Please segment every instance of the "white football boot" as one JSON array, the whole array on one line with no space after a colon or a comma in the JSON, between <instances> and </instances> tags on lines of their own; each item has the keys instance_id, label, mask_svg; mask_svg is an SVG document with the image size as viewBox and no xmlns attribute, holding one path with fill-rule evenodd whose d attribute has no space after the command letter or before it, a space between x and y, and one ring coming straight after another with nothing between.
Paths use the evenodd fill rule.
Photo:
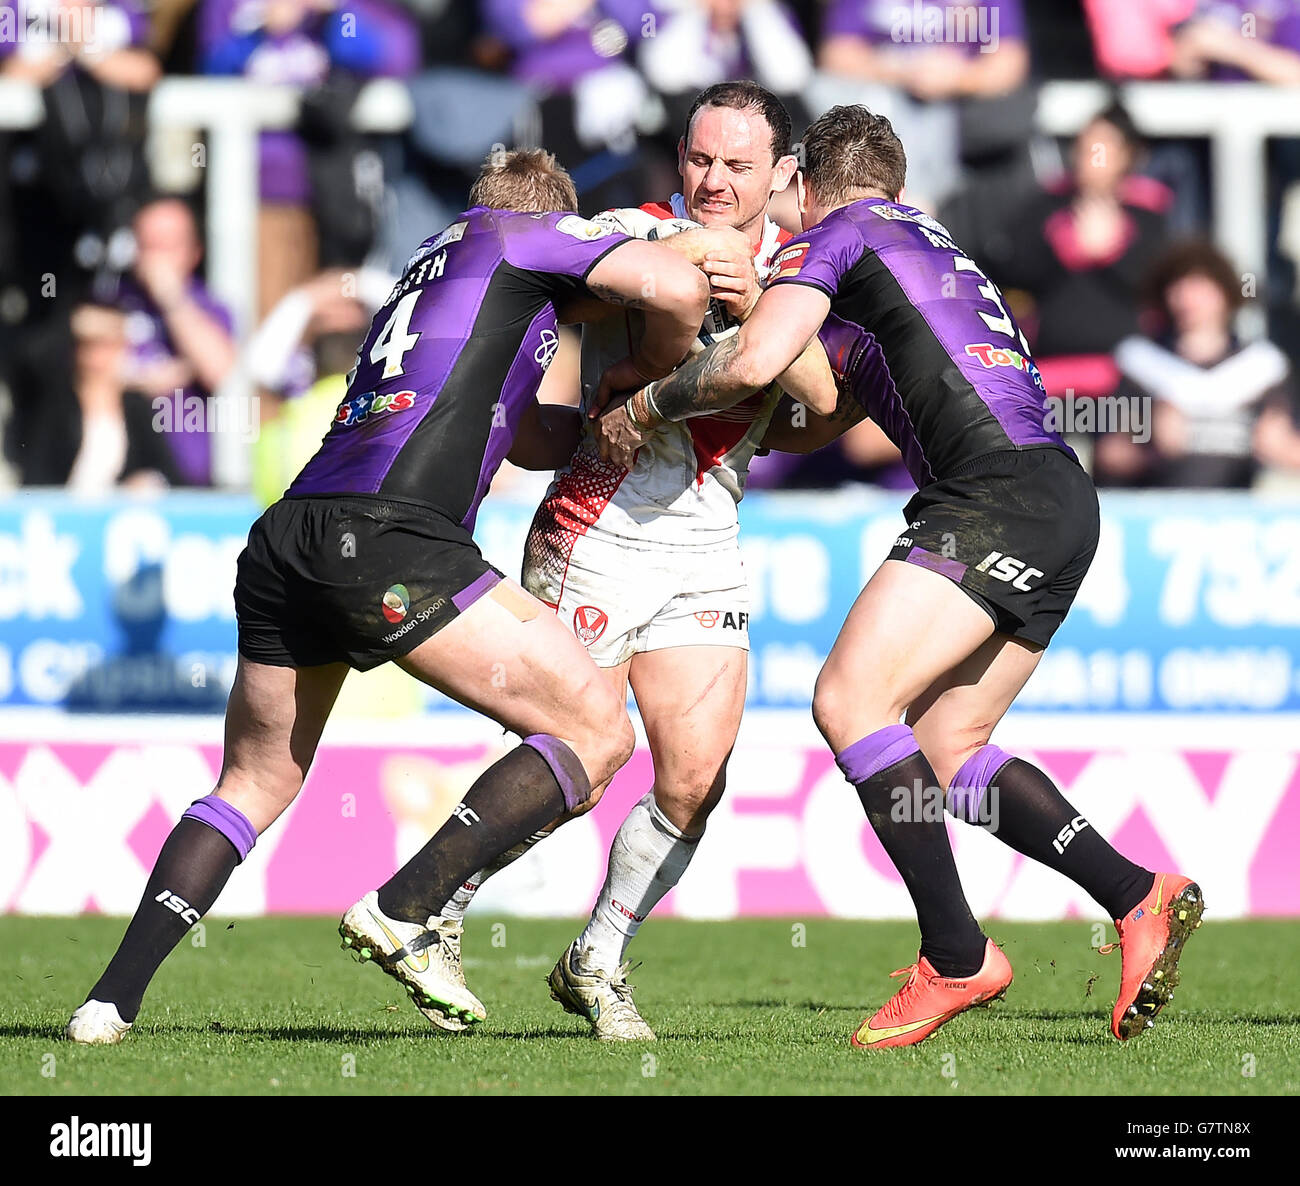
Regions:
<instances>
[{"instance_id":1,"label":"white football boot","mask_svg":"<svg viewBox=\"0 0 1300 1186\"><path fill-rule=\"evenodd\" d=\"M101 1002L93 999L87 1001L74 1012L65 1030L65 1038L76 1043L92 1045L110 1045L120 1043L125 1034L132 1028L132 1023L123 1021L116 1006L110 1002Z\"/></svg>"},{"instance_id":2,"label":"white football boot","mask_svg":"<svg viewBox=\"0 0 1300 1186\"><path fill-rule=\"evenodd\" d=\"M432 915L424 926L394 919L383 913L373 890L347 910L338 927L344 945L360 963L372 961L402 984L418 1010L434 1025L444 1029L462 1029L486 1019L483 1004L466 987L459 960L460 925Z\"/></svg>"},{"instance_id":3,"label":"white football boot","mask_svg":"<svg viewBox=\"0 0 1300 1186\"><path fill-rule=\"evenodd\" d=\"M434 956L441 959L443 964L443 975L468 993L468 987L463 972L461 958L461 941L464 927L460 921L442 918L430 921L435 923L434 929L438 931L441 941L430 951ZM429 1010L424 1014L433 1025L449 1032L461 1032L471 1027L454 1015L437 1010Z\"/></svg>"},{"instance_id":4,"label":"white football boot","mask_svg":"<svg viewBox=\"0 0 1300 1186\"><path fill-rule=\"evenodd\" d=\"M548 977L551 997L568 1012L586 1018L590 1023L597 1038L607 1041L655 1041L656 1035L637 1010L632 998L632 986L626 982L630 964L624 964L613 974L596 969L586 969L577 953L575 940L566 950Z\"/></svg>"}]
</instances>

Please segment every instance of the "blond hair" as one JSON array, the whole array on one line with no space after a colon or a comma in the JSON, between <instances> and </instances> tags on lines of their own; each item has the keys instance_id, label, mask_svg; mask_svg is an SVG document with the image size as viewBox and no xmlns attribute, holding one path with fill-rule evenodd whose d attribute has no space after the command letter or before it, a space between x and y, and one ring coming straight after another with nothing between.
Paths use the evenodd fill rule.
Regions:
<instances>
[{"instance_id":1,"label":"blond hair","mask_svg":"<svg viewBox=\"0 0 1300 1186\"><path fill-rule=\"evenodd\" d=\"M533 148L493 153L485 162L469 194L470 206L483 206L495 209L540 213L551 213L561 211L577 212L578 202L573 180L550 152Z\"/></svg>"}]
</instances>

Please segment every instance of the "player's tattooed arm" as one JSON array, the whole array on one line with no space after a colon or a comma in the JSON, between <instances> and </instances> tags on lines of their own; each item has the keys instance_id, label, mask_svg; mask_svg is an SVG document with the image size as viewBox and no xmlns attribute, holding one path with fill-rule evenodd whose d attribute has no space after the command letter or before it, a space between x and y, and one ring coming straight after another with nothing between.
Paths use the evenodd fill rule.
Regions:
<instances>
[{"instance_id":1,"label":"player's tattooed arm","mask_svg":"<svg viewBox=\"0 0 1300 1186\"><path fill-rule=\"evenodd\" d=\"M589 413L596 422L595 433L601 457L630 469L634 463L636 451L665 421L683 419L735 403L747 393L744 374L729 375L728 367L738 356L738 335L734 335L701 352L671 375L634 392L631 398L612 406L607 406L611 395L611 385L619 381L619 370L613 367L602 376L600 391ZM651 400L664 399L667 410Z\"/></svg>"},{"instance_id":2,"label":"player's tattooed arm","mask_svg":"<svg viewBox=\"0 0 1300 1186\"><path fill-rule=\"evenodd\" d=\"M634 419L650 428L660 422L687 419L730 407L782 375L808 349L830 310L830 299L822 290L804 285L780 285L767 289L736 335L722 340L685 364L673 374L638 391L628 405ZM828 388L818 396L819 410L828 411L833 407ZM603 380L596 404L601 408L613 391Z\"/></svg>"},{"instance_id":3,"label":"player's tattooed arm","mask_svg":"<svg viewBox=\"0 0 1300 1186\"><path fill-rule=\"evenodd\" d=\"M648 307L646 299L639 295L629 295L610 285L589 282L588 286L595 297L604 304L625 308L643 310Z\"/></svg>"},{"instance_id":4,"label":"player's tattooed arm","mask_svg":"<svg viewBox=\"0 0 1300 1186\"><path fill-rule=\"evenodd\" d=\"M783 391L804 406L821 415L834 415L839 405L840 392L837 378L819 338L814 337L797 360L779 376L777 382Z\"/></svg>"},{"instance_id":5,"label":"player's tattooed arm","mask_svg":"<svg viewBox=\"0 0 1300 1186\"><path fill-rule=\"evenodd\" d=\"M735 404L758 388L747 383L749 376L741 367L740 339L738 334L722 340L698 354L672 374L649 385L633 397L631 412L636 420L649 423L687 419Z\"/></svg>"},{"instance_id":6,"label":"player's tattooed arm","mask_svg":"<svg viewBox=\"0 0 1300 1186\"><path fill-rule=\"evenodd\" d=\"M788 396L782 400L774 412L761 442L761 448L797 454L811 453L832 442L867 418L866 410L838 377L839 393L835 409L829 415L820 415L809 411L807 407Z\"/></svg>"}]
</instances>

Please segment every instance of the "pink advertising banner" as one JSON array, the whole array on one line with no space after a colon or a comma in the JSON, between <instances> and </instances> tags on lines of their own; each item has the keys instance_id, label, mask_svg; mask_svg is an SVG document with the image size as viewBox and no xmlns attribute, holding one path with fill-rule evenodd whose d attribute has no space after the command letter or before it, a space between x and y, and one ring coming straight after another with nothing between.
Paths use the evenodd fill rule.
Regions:
<instances>
[{"instance_id":1,"label":"pink advertising banner","mask_svg":"<svg viewBox=\"0 0 1300 1186\"><path fill-rule=\"evenodd\" d=\"M1009 724L1001 743L1046 768L1089 821L1129 856L1153 868L1183 870L1201 881L1214 917L1300 915L1300 881L1294 859L1300 835L1300 747L1276 746L1277 718L1265 738L1249 723L1177 728L1167 720L1146 729L1129 717L1111 729L1090 727L1094 748L1059 743L1080 733L1076 717L1055 723L1040 717ZM129 915L165 836L188 803L211 790L222 758L211 727L128 718L92 728L72 721L39 737L0 739L0 911L63 915L91 911ZM659 912L697 919L746 915L910 917L908 897L829 755L802 724L752 714L733 759L727 795L713 817L694 864ZM323 745L304 791L288 812L261 839L220 900L218 914L337 913L383 880L433 833L481 769L507 747L499 732L466 726L454 727L412 721L361 742L340 739ZM589 909L603 876L609 843L629 807L653 784L649 753L641 747L594 812L559 832L483 889L478 910L531 915L581 915ZM1095 904L1068 882L1015 854L984 831L950 821L949 830L972 907L978 915L1028 918L1101 917Z\"/></svg>"}]
</instances>

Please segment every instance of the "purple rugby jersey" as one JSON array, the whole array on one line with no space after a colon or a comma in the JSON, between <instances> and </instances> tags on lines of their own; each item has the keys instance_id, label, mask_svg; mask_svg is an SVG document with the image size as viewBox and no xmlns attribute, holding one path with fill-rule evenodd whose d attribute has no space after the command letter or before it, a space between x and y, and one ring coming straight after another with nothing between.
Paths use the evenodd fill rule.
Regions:
<instances>
[{"instance_id":1,"label":"purple rugby jersey","mask_svg":"<svg viewBox=\"0 0 1300 1186\"><path fill-rule=\"evenodd\" d=\"M286 497L364 494L425 504L472 530L477 510L558 347L556 305L572 295L589 295L584 280L601 258L629 238L572 214L529 214L473 207L438 234L426 240L406 264L402 278L375 317L359 351L345 397L320 448L289 487Z\"/></svg>"},{"instance_id":2,"label":"purple rugby jersey","mask_svg":"<svg viewBox=\"0 0 1300 1186\"><path fill-rule=\"evenodd\" d=\"M1025 341L997 288L955 244L940 223L916 209L881 199L864 199L837 210L815 226L790 240L776 257L771 284L792 283L814 286L831 298L831 313L818 334L834 369L848 379L851 392L900 451L918 488L947 477L976 459L995 452L1053 446L1075 456L1059 435L1045 427L1048 415L1042 382Z\"/></svg>"}]
</instances>

